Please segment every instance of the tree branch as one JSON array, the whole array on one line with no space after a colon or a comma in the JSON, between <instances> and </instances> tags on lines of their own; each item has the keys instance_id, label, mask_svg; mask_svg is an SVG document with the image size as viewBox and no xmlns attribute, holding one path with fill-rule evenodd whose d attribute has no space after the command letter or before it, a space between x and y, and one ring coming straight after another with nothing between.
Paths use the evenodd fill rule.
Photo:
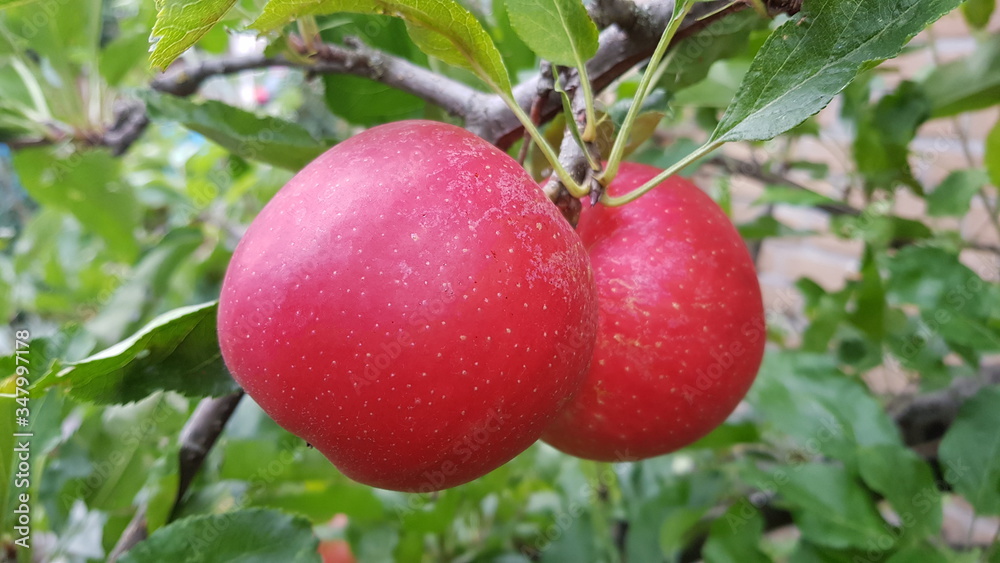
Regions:
<instances>
[{"instance_id":1,"label":"tree branch","mask_svg":"<svg viewBox=\"0 0 1000 563\"><path fill-rule=\"evenodd\" d=\"M439 106L455 116L464 117L489 95L403 59L368 47L355 38L347 38L347 46L326 43L315 46L316 52L313 57L293 60L283 56L268 57L261 55L226 56L208 60L192 67L174 66L153 80L152 87L161 92L184 97L196 93L204 81L212 77L271 67L295 68L314 74L349 74L377 81L402 91L410 93ZM305 47L292 40L292 47L304 51Z\"/></svg>"},{"instance_id":2,"label":"tree branch","mask_svg":"<svg viewBox=\"0 0 1000 563\"><path fill-rule=\"evenodd\" d=\"M197 406L180 433L179 470L180 478L169 520L174 519L190 486L208 454L220 435L243 395L243 390L217 398L205 398ZM109 561L113 563L136 544L147 538L146 505L139 507L109 556Z\"/></svg>"},{"instance_id":3,"label":"tree branch","mask_svg":"<svg viewBox=\"0 0 1000 563\"><path fill-rule=\"evenodd\" d=\"M652 2L625 15L621 9L615 9L598 16L619 20L602 31L599 38L600 47L595 55L587 64L588 73L592 80L594 92L599 92L636 65L649 58L672 15L673 2ZM470 114L466 121L466 128L504 150L519 138L522 129L521 125L500 99L493 96L481 112ZM746 8L746 4L723 0L697 3L677 32L673 40L673 45L695 33L727 15ZM515 100L524 108L528 108L537 91L537 83L542 77L537 74L514 87ZM562 109L558 99L551 99L542 112L542 122L547 121ZM627 27L619 27L618 22Z\"/></svg>"}]
</instances>

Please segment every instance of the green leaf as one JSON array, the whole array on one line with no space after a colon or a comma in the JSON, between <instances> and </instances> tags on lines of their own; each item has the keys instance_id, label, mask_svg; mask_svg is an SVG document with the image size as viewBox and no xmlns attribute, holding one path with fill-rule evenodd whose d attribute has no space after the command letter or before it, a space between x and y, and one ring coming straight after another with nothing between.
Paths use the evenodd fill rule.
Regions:
<instances>
[{"instance_id":1,"label":"green leaf","mask_svg":"<svg viewBox=\"0 0 1000 563\"><path fill-rule=\"evenodd\" d=\"M911 246L902 249L893 256L885 258L885 264L890 274L887 283L887 296L891 304L914 304L927 311L947 310L953 315L985 318L990 315L990 302L984 288L986 283L976 273L960 262L958 256L936 248Z\"/></svg>"},{"instance_id":2,"label":"green leaf","mask_svg":"<svg viewBox=\"0 0 1000 563\"><path fill-rule=\"evenodd\" d=\"M821 194L809 190L777 185L770 185L765 187L764 193L753 203L756 205L775 204L773 203L801 206L835 205L840 203L838 201Z\"/></svg>"},{"instance_id":3,"label":"green leaf","mask_svg":"<svg viewBox=\"0 0 1000 563\"><path fill-rule=\"evenodd\" d=\"M834 95L843 90L866 64L895 56L909 40L929 24L956 7L961 0L902 0L895 2L873 2L866 0L814 0L804 3L803 10L772 33L755 57L736 97L711 137L711 141L766 140L788 131L827 105Z\"/></svg>"},{"instance_id":4,"label":"green leaf","mask_svg":"<svg viewBox=\"0 0 1000 563\"><path fill-rule=\"evenodd\" d=\"M757 409L770 427L795 440L804 448L850 463L857 459L858 446L885 445L900 445L901 441L896 426L864 384L837 371L832 356L776 351L769 351L766 355L758 377L747 398Z\"/></svg>"},{"instance_id":5,"label":"green leaf","mask_svg":"<svg viewBox=\"0 0 1000 563\"><path fill-rule=\"evenodd\" d=\"M399 17L405 20L412 39L425 53L439 58L445 62L468 68L500 92L509 94L511 89L510 80L500 54L488 33L469 11L453 0L269 0L261 16L249 27L266 32L279 27L298 17L343 12L388 15Z\"/></svg>"},{"instance_id":6,"label":"green leaf","mask_svg":"<svg viewBox=\"0 0 1000 563\"><path fill-rule=\"evenodd\" d=\"M1000 187L1000 119L989 132L985 141L985 150L984 161L990 181L995 187Z\"/></svg>"},{"instance_id":7,"label":"green leaf","mask_svg":"<svg viewBox=\"0 0 1000 563\"><path fill-rule=\"evenodd\" d=\"M242 563L271 563L277 561L292 563L320 563L321 559L317 551L318 543L307 520L273 510L249 509L228 513L189 517L175 522L156 531L149 538L135 546L119 560L123 563L160 563L164 561L238 561Z\"/></svg>"},{"instance_id":8,"label":"green leaf","mask_svg":"<svg viewBox=\"0 0 1000 563\"><path fill-rule=\"evenodd\" d=\"M982 170L974 169L952 171L926 198L929 216L964 216L969 210L971 199L983 188L988 180L987 176ZM989 149L989 139L987 139L987 152ZM989 165L989 156L985 160Z\"/></svg>"},{"instance_id":9,"label":"green leaf","mask_svg":"<svg viewBox=\"0 0 1000 563\"><path fill-rule=\"evenodd\" d=\"M14 155L14 165L26 190L38 203L71 213L82 225L102 238L110 250L123 260L134 260L139 251L135 233L139 220L139 210L133 190L121 180L121 162L106 150L90 150L59 159L50 149L29 149L17 151Z\"/></svg>"},{"instance_id":10,"label":"green leaf","mask_svg":"<svg viewBox=\"0 0 1000 563\"><path fill-rule=\"evenodd\" d=\"M793 517L804 537L818 544L835 548L868 547L869 542L884 539L886 526L869 494L843 467L814 463L781 467L771 471L775 487L785 502L790 505Z\"/></svg>"},{"instance_id":11,"label":"green leaf","mask_svg":"<svg viewBox=\"0 0 1000 563\"><path fill-rule=\"evenodd\" d=\"M800 231L787 226L779 221L772 215L763 215L751 221L738 226L738 230L743 238L749 240L761 240L767 238L772 238L790 236L807 236L813 233L806 231Z\"/></svg>"},{"instance_id":12,"label":"green leaf","mask_svg":"<svg viewBox=\"0 0 1000 563\"><path fill-rule=\"evenodd\" d=\"M968 24L974 29L981 30L986 27L995 8L995 0L966 0L962 6L962 12Z\"/></svg>"},{"instance_id":13,"label":"green leaf","mask_svg":"<svg viewBox=\"0 0 1000 563\"><path fill-rule=\"evenodd\" d=\"M710 529L710 533L701 553L703 560L715 563L768 563L772 560L759 549L765 524L760 513L748 500L731 506L724 515L714 520Z\"/></svg>"},{"instance_id":14,"label":"green leaf","mask_svg":"<svg viewBox=\"0 0 1000 563\"><path fill-rule=\"evenodd\" d=\"M887 499L900 519L900 525L904 534L912 538L922 538L937 534L941 527L942 517L941 495L936 484L934 475L929 465L910 450L902 447L882 445L863 448L859 456L860 475L867 485Z\"/></svg>"},{"instance_id":15,"label":"green leaf","mask_svg":"<svg viewBox=\"0 0 1000 563\"><path fill-rule=\"evenodd\" d=\"M98 59L99 71L109 85L118 85L131 71L139 66L140 62L144 60L148 52L148 33L136 32L116 38L102 49Z\"/></svg>"},{"instance_id":16,"label":"green leaf","mask_svg":"<svg viewBox=\"0 0 1000 563\"><path fill-rule=\"evenodd\" d=\"M746 10L717 20L707 27L688 37L671 49L670 57L658 86L672 92L676 92L698 83L708 76L711 66L717 61L735 56L746 50L750 33L765 21L752 11Z\"/></svg>"},{"instance_id":17,"label":"green leaf","mask_svg":"<svg viewBox=\"0 0 1000 563\"><path fill-rule=\"evenodd\" d=\"M158 390L172 390L191 397L216 396L234 391L238 388L223 364L216 335L216 302L176 309L159 316L129 338L103 351L68 366L61 371L53 383L68 385L72 394L80 399L101 404L117 404L137 401Z\"/></svg>"},{"instance_id":18,"label":"green leaf","mask_svg":"<svg viewBox=\"0 0 1000 563\"><path fill-rule=\"evenodd\" d=\"M989 39L978 44L974 51L965 58L938 65L922 80L922 85L932 104L934 117L944 117L993 106L1000 100L1000 34L991 34Z\"/></svg>"},{"instance_id":19,"label":"green leaf","mask_svg":"<svg viewBox=\"0 0 1000 563\"><path fill-rule=\"evenodd\" d=\"M511 25L519 37L540 57L558 65L580 67L596 53L598 46L598 30L580 0L506 0L506 6Z\"/></svg>"},{"instance_id":20,"label":"green leaf","mask_svg":"<svg viewBox=\"0 0 1000 563\"><path fill-rule=\"evenodd\" d=\"M156 0L158 12L152 35L155 42L150 58L151 66L161 69L165 68L186 50L193 45L221 20L237 0Z\"/></svg>"},{"instance_id":21,"label":"green leaf","mask_svg":"<svg viewBox=\"0 0 1000 563\"><path fill-rule=\"evenodd\" d=\"M148 94L145 98L153 118L165 119L179 122L191 130L201 134L228 150L246 159L255 160L291 170L299 170L335 143L334 139L316 139L300 125L273 117L262 117L217 101L196 103L175 96Z\"/></svg>"},{"instance_id":22,"label":"green leaf","mask_svg":"<svg viewBox=\"0 0 1000 563\"><path fill-rule=\"evenodd\" d=\"M760 442L760 433L756 424L749 422L741 423L725 423L717 427L704 437L685 447L689 449L728 449L737 444Z\"/></svg>"},{"instance_id":23,"label":"green leaf","mask_svg":"<svg viewBox=\"0 0 1000 563\"><path fill-rule=\"evenodd\" d=\"M905 81L893 92L885 96L876 104L859 115L853 150L858 169L864 177L866 190L869 194L875 189L893 190L899 183L910 187L914 193L922 194L922 187L913 176L908 161L910 143L913 139L919 126L929 118L931 111L931 104L920 87L913 82Z\"/></svg>"},{"instance_id":24,"label":"green leaf","mask_svg":"<svg viewBox=\"0 0 1000 563\"><path fill-rule=\"evenodd\" d=\"M945 556L933 546L929 545L921 545L919 544L901 549L885 560L885 563L960 563L959 559L950 559Z\"/></svg>"},{"instance_id":25,"label":"green leaf","mask_svg":"<svg viewBox=\"0 0 1000 563\"><path fill-rule=\"evenodd\" d=\"M945 470L945 479L972 504L978 515L1000 514L1000 434L997 430L997 415L1000 411L1000 386L990 386L982 389L962 406L955 421L944 436L939 448L939 455Z\"/></svg>"},{"instance_id":26,"label":"green leaf","mask_svg":"<svg viewBox=\"0 0 1000 563\"><path fill-rule=\"evenodd\" d=\"M870 246L866 246L860 271L862 278L852 286L855 293L855 309L850 315L851 322L875 343L881 343L885 334L885 320L887 307L884 286L875 256L875 252Z\"/></svg>"},{"instance_id":27,"label":"green leaf","mask_svg":"<svg viewBox=\"0 0 1000 563\"><path fill-rule=\"evenodd\" d=\"M422 116L425 102L416 96L363 77L341 74L327 74L322 77L326 104L333 113L353 123L369 126L390 121ZM338 14L325 23L326 29L322 30L321 35L324 41L342 43L347 36L366 37L371 46L384 52L394 54L420 64L426 63L426 57L413 43L407 35L405 23L398 18L361 14Z\"/></svg>"}]
</instances>

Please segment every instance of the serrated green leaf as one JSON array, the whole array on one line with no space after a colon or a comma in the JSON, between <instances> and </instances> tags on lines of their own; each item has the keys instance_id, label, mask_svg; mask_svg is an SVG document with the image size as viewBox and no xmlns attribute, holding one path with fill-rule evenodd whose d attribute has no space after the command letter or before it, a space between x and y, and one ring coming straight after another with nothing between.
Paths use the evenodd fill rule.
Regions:
<instances>
[{"instance_id":1,"label":"serrated green leaf","mask_svg":"<svg viewBox=\"0 0 1000 563\"><path fill-rule=\"evenodd\" d=\"M932 104L934 117L944 117L997 105L1000 98L1000 34L991 34L988 39L978 44L973 52L964 58L938 65L922 80L922 85Z\"/></svg>"},{"instance_id":2,"label":"serrated green leaf","mask_svg":"<svg viewBox=\"0 0 1000 563\"><path fill-rule=\"evenodd\" d=\"M962 406L955 421L944 436L939 448L939 454L944 470L945 479L972 504L978 515L1000 514L1000 434L997 430L997 416L1000 411L1000 386L990 386L982 389Z\"/></svg>"},{"instance_id":3,"label":"serrated green leaf","mask_svg":"<svg viewBox=\"0 0 1000 563\"><path fill-rule=\"evenodd\" d=\"M230 513L188 517L172 523L154 532L149 538L135 546L119 560L123 563L160 563L164 561L190 562L201 561L238 561L242 563L272 563L278 561L290 563L321 563L317 550L319 541L312 532L311 524L305 519L273 510L249 509Z\"/></svg>"},{"instance_id":4,"label":"serrated green leaf","mask_svg":"<svg viewBox=\"0 0 1000 563\"><path fill-rule=\"evenodd\" d=\"M506 5L511 25L519 37L540 57L558 65L578 67L594 56L598 47L598 30L580 0L507 0Z\"/></svg>"},{"instance_id":5,"label":"serrated green leaf","mask_svg":"<svg viewBox=\"0 0 1000 563\"><path fill-rule=\"evenodd\" d=\"M468 10L452 0L269 0L261 16L249 27L264 32L283 26L297 17L345 12L386 15L402 18L406 23L412 39L425 52L446 62L469 68L481 78L503 93L511 93L510 79L500 54L488 33Z\"/></svg>"},{"instance_id":6,"label":"serrated green leaf","mask_svg":"<svg viewBox=\"0 0 1000 563\"><path fill-rule=\"evenodd\" d=\"M887 499L900 519L902 533L911 538L922 538L939 533L942 522L941 495L936 484L934 475L929 465L909 449L896 446L882 446L863 447L859 456L859 465L860 475L867 485Z\"/></svg>"},{"instance_id":7,"label":"serrated green leaf","mask_svg":"<svg viewBox=\"0 0 1000 563\"><path fill-rule=\"evenodd\" d=\"M176 121L188 128L203 135L226 149L246 159L256 160L291 170L299 170L335 143L334 139L316 139L303 127L295 123L268 116L262 117L229 105L216 101L197 103L173 96L149 94L145 96L152 118Z\"/></svg>"},{"instance_id":8,"label":"serrated green leaf","mask_svg":"<svg viewBox=\"0 0 1000 563\"><path fill-rule=\"evenodd\" d=\"M150 65L155 68L164 69L179 56L202 37L218 22L222 19L237 0L156 0L158 11L156 21L151 35L155 42L150 58Z\"/></svg>"},{"instance_id":9,"label":"serrated green leaf","mask_svg":"<svg viewBox=\"0 0 1000 563\"><path fill-rule=\"evenodd\" d=\"M216 396L234 391L238 388L223 363L216 335L216 302L176 309L159 316L129 338L107 349L64 368L52 383L68 386L72 395L82 400L103 404L118 404L137 401L158 390L172 390L191 397Z\"/></svg>"},{"instance_id":10,"label":"serrated green leaf","mask_svg":"<svg viewBox=\"0 0 1000 563\"><path fill-rule=\"evenodd\" d=\"M968 212L971 200L979 190L983 188L988 179L986 175L982 170L974 169L952 171L931 193L926 196L928 215L933 216L962 216ZM989 140L987 140L987 151L989 151ZM989 165L989 156L985 160Z\"/></svg>"},{"instance_id":11,"label":"serrated green leaf","mask_svg":"<svg viewBox=\"0 0 1000 563\"><path fill-rule=\"evenodd\" d=\"M814 463L804 465L781 467L772 472L777 491L790 507L795 521L804 537L815 543L835 548L867 547L870 542L885 539L885 524L869 494L843 467Z\"/></svg>"},{"instance_id":12,"label":"serrated green leaf","mask_svg":"<svg viewBox=\"0 0 1000 563\"><path fill-rule=\"evenodd\" d=\"M929 24L956 7L961 0L899 0L891 2L873 2L866 0L814 0L804 3L802 12L775 30L757 54L736 96L712 136L713 141L767 140L787 131L821 109L855 77L866 63L894 57L909 40Z\"/></svg>"},{"instance_id":13,"label":"serrated green leaf","mask_svg":"<svg viewBox=\"0 0 1000 563\"><path fill-rule=\"evenodd\" d=\"M984 161L990 181L995 187L1000 187L1000 120L990 130L985 141L985 150Z\"/></svg>"}]
</instances>

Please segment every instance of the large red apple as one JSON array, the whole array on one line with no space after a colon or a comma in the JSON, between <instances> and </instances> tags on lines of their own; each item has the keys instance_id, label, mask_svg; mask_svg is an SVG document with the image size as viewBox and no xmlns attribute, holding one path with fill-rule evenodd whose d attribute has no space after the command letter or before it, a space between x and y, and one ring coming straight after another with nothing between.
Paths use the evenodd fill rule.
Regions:
<instances>
[{"instance_id":1,"label":"large red apple","mask_svg":"<svg viewBox=\"0 0 1000 563\"><path fill-rule=\"evenodd\" d=\"M634 202L616 208L584 205L577 231L589 251L598 286L600 318L597 344L588 378L579 394L542 437L545 441L564 452L584 458L607 461L646 458L671 452L691 443L724 421L745 395L760 367L765 341L762 301L755 269L744 242L725 214L709 197L688 181L674 176ZM625 193L658 175L659 169L626 162L608 189L613 196Z\"/></svg>"},{"instance_id":2,"label":"large red apple","mask_svg":"<svg viewBox=\"0 0 1000 563\"><path fill-rule=\"evenodd\" d=\"M336 146L302 169L261 211L237 247L225 277L219 305L218 330L224 361L239 384L278 424L312 444L349 477L371 486L406 491L429 491L458 485L491 471L531 445L579 387L591 358L597 323L596 292L587 254L578 237L526 172L509 156L459 127L434 122L408 121L375 127Z\"/></svg>"}]
</instances>

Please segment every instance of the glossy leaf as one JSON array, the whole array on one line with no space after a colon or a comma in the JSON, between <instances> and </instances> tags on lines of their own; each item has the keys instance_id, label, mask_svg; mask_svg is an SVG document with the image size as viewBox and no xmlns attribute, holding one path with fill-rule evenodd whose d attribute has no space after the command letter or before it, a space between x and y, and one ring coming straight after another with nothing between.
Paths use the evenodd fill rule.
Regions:
<instances>
[{"instance_id":1,"label":"glossy leaf","mask_svg":"<svg viewBox=\"0 0 1000 563\"><path fill-rule=\"evenodd\" d=\"M520 38L540 57L558 65L569 66L580 66L595 55L598 47L598 30L580 0L506 0L506 7L511 26Z\"/></svg>"},{"instance_id":2,"label":"glossy leaf","mask_svg":"<svg viewBox=\"0 0 1000 563\"><path fill-rule=\"evenodd\" d=\"M945 471L945 479L972 504L979 515L1000 514L1000 435L997 431L997 415L1000 411L1000 386L985 387L971 398L960 408L957 418L943 438L938 452Z\"/></svg>"},{"instance_id":3,"label":"glossy leaf","mask_svg":"<svg viewBox=\"0 0 1000 563\"><path fill-rule=\"evenodd\" d=\"M208 32L218 21L222 19L237 0L156 0L158 11L156 22L152 31L152 37L155 42L150 57L151 66L161 69L165 68L179 56Z\"/></svg>"},{"instance_id":4,"label":"glossy leaf","mask_svg":"<svg viewBox=\"0 0 1000 563\"><path fill-rule=\"evenodd\" d=\"M503 93L509 92L511 88L509 77L500 54L492 40L482 26L468 10L453 0L323 0L319 1L301 0L270 0L261 16L251 24L251 28L263 31L269 31L279 27L298 17L343 12L389 15L402 18L406 23L412 39L423 51L448 63L467 67Z\"/></svg>"},{"instance_id":5,"label":"glossy leaf","mask_svg":"<svg viewBox=\"0 0 1000 563\"><path fill-rule=\"evenodd\" d=\"M785 132L820 110L855 77L865 64L895 56L912 37L959 4L960 0L898 0L891 2L872 2L865 0L816 0L804 3L802 12L773 32L757 54L734 100L711 137L714 141L766 140Z\"/></svg>"},{"instance_id":6,"label":"glossy leaf","mask_svg":"<svg viewBox=\"0 0 1000 563\"><path fill-rule=\"evenodd\" d=\"M164 561L239 561L243 563L270 563L276 561L291 563L320 563L321 559L317 552L318 542L307 520L272 510L248 509L229 513L191 517L176 521L155 532L146 540L136 545L119 560L123 563L158 563Z\"/></svg>"},{"instance_id":7,"label":"glossy leaf","mask_svg":"<svg viewBox=\"0 0 1000 563\"><path fill-rule=\"evenodd\" d=\"M216 101L197 103L185 99L163 95L148 95L146 99L152 118L175 121L215 142L224 148L246 159L255 160L296 171L300 169L335 143L334 139L315 139L303 126L273 117L261 117L229 105Z\"/></svg>"},{"instance_id":8,"label":"glossy leaf","mask_svg":"<svg viewBox=\"0 0 1000 563\"><path fill-rule=\"evenodd\" d=\"M139 400L158 390L171 390L193 397L222 395L237 389L223 363L215 334L216 302L177 309L159 316L129 338L107 349L66 367L59 373L55 383L68 386L73 395L83 400L104 404L126 403Z\"/></svg>"}]
</instances>

